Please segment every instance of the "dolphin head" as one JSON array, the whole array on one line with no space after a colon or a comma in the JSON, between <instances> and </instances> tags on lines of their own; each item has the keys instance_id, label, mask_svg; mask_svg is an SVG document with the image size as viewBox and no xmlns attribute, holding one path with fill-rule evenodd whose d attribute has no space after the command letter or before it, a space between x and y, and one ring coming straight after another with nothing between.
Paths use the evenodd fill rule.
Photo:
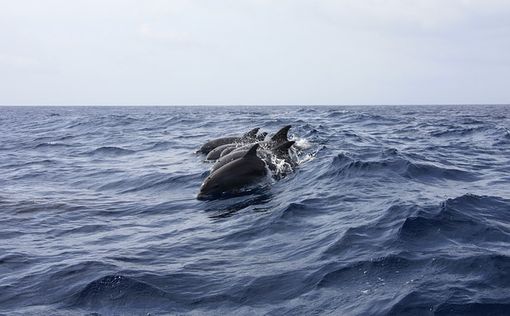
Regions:
<instances>
[{"instance_id":1,"label":"dolphin head","mask_svg":"<svg viewBox=\"0 0 510 316\"><path fill-rule=\"evenodd\" d=\"M203 200L217 196L221 195L222 192L223 194L223 189L220 182L218 181L210 175L206 178L204 182L200 188L199 194L197 195L197 199L202 200Z\"/></svg>"}]
</instances>

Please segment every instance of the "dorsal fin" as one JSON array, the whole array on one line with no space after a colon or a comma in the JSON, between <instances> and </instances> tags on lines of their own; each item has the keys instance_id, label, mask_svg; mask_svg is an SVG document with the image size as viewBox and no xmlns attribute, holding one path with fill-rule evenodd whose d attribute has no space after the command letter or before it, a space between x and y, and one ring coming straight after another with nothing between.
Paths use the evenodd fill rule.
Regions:
<instances>
[{"instance_id":1,"label":"dorsal fin","mask_svg":"<svg viewBox=\"0 0 510 316\"><path fill-rule=\"evenodd\" d=\"M294 146L295 141L288 141L286 142L281 144L276 147L276 150L280 151L284 151L289 149L293 144Z\"/></svg>"},{"instance_id":2,"label":"dorsal fin","mask_svg":"<svg viewBox=\"0 0 510 316\"><path fill-rule=\"evenodd\" d=\"M288 141L287 135L289 130L291 127L291 125L287 125L279 130L276 134L271 137L271 141L279 143L283 142Z\"/></svg>"},{"instance_id":3,"label":"dorsal fin","mask_svg":"<svg viewBox=\"0 0 510 316\"><path fill-rule=\"evenodd\" d=\"M243 157L244 158L252 156L256 156L257 148L258 150L259 144L257 143L255 143L245 154Z\"/></svg>"},{"instance_id":4,"label":"dorsal fin","mask_svg":"<svg viewBox=\"0 0 510 316\"><path fill-rule=\"evenodd\" d=\"M244 138L255 138L257 133L259 130L259 128L255 128L251 130L243 135Z\"/></svg>"}]
</instances>

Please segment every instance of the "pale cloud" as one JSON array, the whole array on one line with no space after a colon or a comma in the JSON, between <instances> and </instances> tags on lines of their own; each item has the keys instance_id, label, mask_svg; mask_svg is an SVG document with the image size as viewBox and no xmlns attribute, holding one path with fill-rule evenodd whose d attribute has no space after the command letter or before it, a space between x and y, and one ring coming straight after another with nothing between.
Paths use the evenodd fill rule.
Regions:
<instances>
[{"instance_id":1,"label":"pale cloud","mask_svg":"<svg viewBox=\"0 0 510 316\"><path fill-rule=\"evenodd\" d=\"M160 40L183 44L181 43L187 43L191 42L191 36L189 32L178 31L154 26L148 23L144 23L139 26L139 33L144 37L150 39Z\"/></svg>"},{"instance_id":2,"label":"pale cloud","mask_svg":"<svg viewBox=\"0 0 510 316\"><path fill-rule=\"evenodd\" d=\"M23 56L15 56L4 54L0 54L0 67L12 67L16 69L32 69L37 67L41 64L38 61L32 58Z\"/></svg>"},{"instance_id":3,"label":"pale cloud","mask_svg":"<svg viewBox=\"0 0 510 316\"><path fill-rule=\"evenodd\" d=\"M498 17L508 18L510 11L510 1L490 0L485 1L477 0L368 0L361 1L351 0L325 0L319 2L320 4L315 6L317 11L336 20L344 26L350 27L391 29L397 27L415 29L423 31L449 31L449 28L471 27L465 23L482 19L481 23L487 25L498 23Z\"/></svg>"},{"instance_id":4,"label":"pale cloud","mask_svg":"<svg viewBox=\"0 0 510 316\"><path fill-rule=\"evenodd\" d=\"M434 103L510 103L510 91L501 83L510 81L510 2L497 0L248 0L109 0L43 1L3 1L0 13L0 104L25 103L85 104L324 104Z\"/></svg>"}]
</instances>

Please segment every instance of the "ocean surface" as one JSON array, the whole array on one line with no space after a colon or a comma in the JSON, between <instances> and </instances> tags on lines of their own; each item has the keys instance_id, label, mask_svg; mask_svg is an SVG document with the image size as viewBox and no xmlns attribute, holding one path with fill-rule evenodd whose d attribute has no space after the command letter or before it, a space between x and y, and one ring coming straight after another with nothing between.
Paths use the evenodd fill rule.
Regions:
<instances>
[{"instance_id":1,"label":"ocean surface","mask_svg":"<svg viewBox=\"0 0 510 316\"><path fill-rule=\"evenodd\" d=\"M475 315L510 315L510 106L463 106L277 107L0 107L0 315ZM299 164L293 172L256 193L211 201L200 201L195 198L212 165L194 152L209 139L242 134L255 126L271 133L291 123L290 138L297 140Z\"/></svg>"}]
</instances>

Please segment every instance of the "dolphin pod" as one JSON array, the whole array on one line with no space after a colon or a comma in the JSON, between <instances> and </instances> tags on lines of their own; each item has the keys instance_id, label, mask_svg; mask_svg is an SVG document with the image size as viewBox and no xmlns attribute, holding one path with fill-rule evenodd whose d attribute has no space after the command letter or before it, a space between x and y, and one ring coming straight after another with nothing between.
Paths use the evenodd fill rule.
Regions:
<instances>
[{"instance_id":1,"label":"dolphin pod","mask_svg":"<svg viewBox=\"0 0 510 316\"><path fill-rule=\"evenodd\" d=\"M196 198L201 200L218 198L224 194L236 193L246 188L258 183L267 177L269 171L275 172L277 168L273 161L274 158L282 159L292 167L296 165L289 155L289 150L296 142L288 140L288 132L292 126L288 125L282 128L268 139L266 131L258 134L259 128L255 128L241 136L235 137L226 137L210 140L201 147L197 152L207 155L206 160L215 161L209 175L204 181Z\"/></svg>"}]
</instances>

